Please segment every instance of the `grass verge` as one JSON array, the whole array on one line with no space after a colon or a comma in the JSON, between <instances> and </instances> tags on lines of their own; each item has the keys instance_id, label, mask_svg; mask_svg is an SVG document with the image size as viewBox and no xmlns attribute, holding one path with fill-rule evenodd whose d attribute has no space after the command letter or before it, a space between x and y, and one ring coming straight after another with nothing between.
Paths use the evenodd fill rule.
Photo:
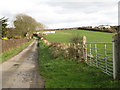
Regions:
<instances>
[{"instance_id":1,"label":"grass verge","mask_svg":"<svg viewBox=\"0 0 120 90\"><path fill-rule=\"evenodd\" d=\"M16 48L14 48L1 54L0 55L0 63L1 63L7 60L21 51L27 47L33 40L29 40L31 41L25 43L20 46L19 46Z\"/></svg>"},{"instance_id":2,"label":"grass verge","mask_svg":"<svg viewBox=\"0 0 120 90\"><path fill-rule=\"evenodd\" d=\"M44 45L41 41L40 43L39 52L40 50L39 60L40 74L44 77L45 83L45 88L120 88L120 82L118 81L113 81L112 78L103 73L98 69L94 68L96 67L91 67L83 63L78 62L73 60L64 60L61 56L61 58L54 59L51 55L48 49L48 46Z\"/></svg>"}]
</instances>

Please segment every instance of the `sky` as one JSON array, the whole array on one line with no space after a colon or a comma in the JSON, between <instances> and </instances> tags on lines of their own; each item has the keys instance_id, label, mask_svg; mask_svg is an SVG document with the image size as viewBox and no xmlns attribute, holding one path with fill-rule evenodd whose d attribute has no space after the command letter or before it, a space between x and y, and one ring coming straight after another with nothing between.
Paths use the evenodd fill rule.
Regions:
<instances>
[{"instance_id":1,"label":"sky","mask_svg":"<svg viewBox=\"0 0 120 90\"><path fill-rule=\"evenodd\" d=\"M9 18L8 21L8 23L10 27L14 25L12 24L15 19L15 16L18 14L25 14L30 16L36 19L36 21L40 22L47 26L49 28L62 28L73 27L90 26L109 25L118 25L118 4L119 0L0 0L1 5L0 6L0 18L4 17Z\"/></svg>"}]
</instances>

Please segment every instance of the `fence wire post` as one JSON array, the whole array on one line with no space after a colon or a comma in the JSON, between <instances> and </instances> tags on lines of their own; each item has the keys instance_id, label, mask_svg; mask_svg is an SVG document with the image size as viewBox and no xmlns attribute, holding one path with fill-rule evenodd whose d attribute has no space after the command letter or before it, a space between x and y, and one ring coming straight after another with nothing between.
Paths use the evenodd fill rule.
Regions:
<instances>
[{"instance_id":1,"label":"fence wire post","mask_svg":"<svg viewBox=\"0 0 120 90\"><path fill-rule=\"evenodd\" d=\"M120 80L120 33L116 35L113 37L113 76L114 80Z\"/></svg>"}]
</instances>

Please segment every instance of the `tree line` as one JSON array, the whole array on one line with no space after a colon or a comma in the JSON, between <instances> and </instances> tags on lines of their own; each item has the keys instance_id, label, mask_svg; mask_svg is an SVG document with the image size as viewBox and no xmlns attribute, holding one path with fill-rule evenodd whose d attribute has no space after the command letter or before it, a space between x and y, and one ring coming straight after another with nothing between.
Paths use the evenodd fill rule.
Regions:
<instances>
[{"instance_id":1,"label":"tree line","mask_svg":"<svg viewBox=\"0 0 120 90\"><path fill-rule=\"evenodd\" d=\"M32 37L33 33L37 30L44 29L45 27L45 25L41 23L36 21L35 19L30 16L23 14L18 14L13 22L14 28L7 28L8 24L7 25L8 20L9 19L4 17L0 19L2 29L1 27L1 37L14 38L23 38L27 37L29 39Z\"/></svg>"}]
</instances>

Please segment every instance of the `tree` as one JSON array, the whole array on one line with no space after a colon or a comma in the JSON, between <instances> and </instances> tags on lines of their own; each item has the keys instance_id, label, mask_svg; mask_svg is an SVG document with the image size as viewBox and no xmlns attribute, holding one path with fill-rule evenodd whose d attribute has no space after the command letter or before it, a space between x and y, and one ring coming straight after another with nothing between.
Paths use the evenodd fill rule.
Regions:
<instances>
[{"instance_id":1,"label":"tree","mask_svg":"<svg viewBox=\"0 0 120 90\"><path fill-rule=\"evenodd\" d=\"M43 24L42 23L38 23L35 19L30 16L23 14L19 14L16 16L16 20L14 22L15 29L16 33L16 35L24 37L27 35L27 37L31 38L33 34L34 30L35 32L37 28L43 28Z\"/></svg>"},{"instance_id":2,"label":"tree","mask_svg":"<svg viewBox=\"0 0 120 90\"><path fill-rule=\"evenodd\" d=\"M36 30L44 29L46 26L44 24L37 22L36 25Z\"/></svg>"},{"instance_id":3,"label":"tree","mask_svg":"<svg viewBox=\"0 0 120 90\"><path fill-rule=\"evenodd\" d=\"M6 37L10 39L13 38L14 38L15 34L15 32L14 28L6 28Z\"/></svg>"},{"instance_id":4,"label":"tree","mask_svg":"<svg viewBox=\"0 0 120 90\"><path fill-rule=\"evenodd\" d=\"M3 18L0 19L1 24L2 26L0 34L2 34L2 37L5 37L6 35L6 28L8 24L7 25L8 18L3 17Z\"/></svg>"}]
</instances>

